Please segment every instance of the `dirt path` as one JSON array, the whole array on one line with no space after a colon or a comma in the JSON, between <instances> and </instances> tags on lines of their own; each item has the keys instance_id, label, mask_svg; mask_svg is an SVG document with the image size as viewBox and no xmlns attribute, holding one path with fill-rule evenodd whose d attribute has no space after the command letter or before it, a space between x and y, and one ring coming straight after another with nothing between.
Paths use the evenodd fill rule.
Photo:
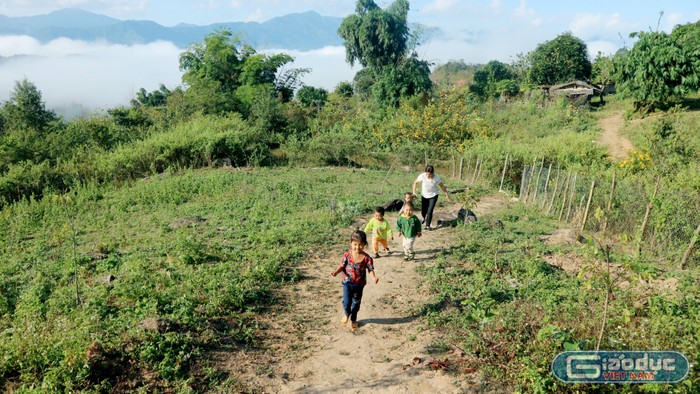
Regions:
<instances>
[{"instance_id":1,"label":"dirt path","mask_svg":"<svg viewBox=\"0 0 700 394\"><path fill-rule=\"evenodd\" d=\"M270 392L297 393L351 393L366 392L395 393L423 393L428 392L455 393L469 391L467 379L455 379L445 372L445 358L460 357L459 352L441 348L436 355L434 348L441 338L420 320L420 310L432 297L422 284L415 268L421 264L430 265L435 263L435 256L455 243L454 232L447 227L423 232L423 236L416 241L416 260L407 262L402 259L400 239L396 236L390 243L393 255L384 254L374 261L379 284L370 283L366 286L358 319L360 327L354 331L347 325L340 325L342 292L339 277L333 278L329 274L338 265L343 249L333 251L304 267L305 278L299 285L291 302L292 310L282 315L289 335L280 334L272 346L277 348L277 357L270 361L272 371L266 376L258 376L256 385ZM506 203L505 197L499 195L485 198L472 209L478 216L485 215ZM452 219L460 207L456 203L437 208L433 224L439 219ZM385 215L395 229L397 213L391 212ZM285 324L279 324L278 330L285 330ZM349 239L350 230L345 230Z\"/></svg>"},{"instance_id":2,"label":"dirt path","mask_svg":"<svg viewBox=\"0 0 700 394\"><path fill-rule=\"evenodd\" d=\"M626 138L620 135L619 131L624 123L623 113L617 113L609 117L605 118L599 120L599 125L602 130L602 134L599 141L606 146L610 156L613 161L618 162L627 158L628 154L634 147L632 143Z\"/></svg>"}]
</instances>

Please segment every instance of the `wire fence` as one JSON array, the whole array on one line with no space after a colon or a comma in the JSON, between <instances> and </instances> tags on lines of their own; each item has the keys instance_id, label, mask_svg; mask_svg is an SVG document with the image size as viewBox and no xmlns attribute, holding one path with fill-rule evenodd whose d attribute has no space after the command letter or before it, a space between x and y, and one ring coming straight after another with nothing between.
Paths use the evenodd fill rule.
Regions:
<instances>
[{"instance_id":1,"label":"wire fence","mask_svg":"<svg viewBox=\"0 0 700 394\"><path fill-rule=\"evenodd\" d=\"M507 155L502 158L457 157L438 163L445 174L451 169L452 177L469 184L478 183L518 197L521 202L534 206L557 219L568 224L579 233L593 234L622 244L640 260L650 260L661 261L683 269L697 266L700 261L700 196L692 190L683 190L665 185L661 178L646 182L636 177L621 176L613 171L594 173L573 170L541 157L526 163L514 161Z\"/></svg>"}]
</instances>

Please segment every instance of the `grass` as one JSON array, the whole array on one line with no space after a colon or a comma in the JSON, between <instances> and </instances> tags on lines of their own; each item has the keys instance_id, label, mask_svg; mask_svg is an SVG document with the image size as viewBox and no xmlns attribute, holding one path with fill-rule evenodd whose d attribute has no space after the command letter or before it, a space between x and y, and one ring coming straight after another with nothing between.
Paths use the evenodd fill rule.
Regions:
<instances>
[{"instance_id":1,"label":"grass","mask_svg":"<svg viewBox=\"0 0 700 394\"><path fill-rule=\"evenodd\" d=\"M588 262L602 258L599 251L589 245L574 244L548 245L537 240L540 235L552 233L559 225L555 220L541 215L533 208L517 204L489 217L481 218L476 225L456 227L463 239L433 267L425 270L426 282L434 294L434 299L426 306L424 315L431 325L445 332L452 346L466 351L464 370L482 370L488 383L508 382L516 392L579 392L580 387L563 385L552 376L549 366L556 355L565 350L594 350L602 319L606 274L594 265L584 266L586 274L573 276L547 263L543 257L554 254L574 256ZM700 347L700 322L697 318L700 307L700 291L696 285L698 278L697 272L666 271L663 276L676 278L685 285L676 293L669 294L636 286L618 286L623 279L612 281L615 299L611 301L601 349L614 350L677 350L688 356L694 366L685 382L672 385L642 386L599 386L586 388L598 392L694 392L698 374L695 358ZM629 259L613 246L612 263L624 263ZM491 222L497 218L504 220L506 230L500 231L483 224ZM637 274L629 269L623 277L636 278ZM494 257L495 247L500 252Z\"/></svg>"},{"instance_id":2,"label":"grass","mask_svg":"<svg viewBox=\"0 0 700 394\"><path fill-rule=\"evenodd\" d=\"M30 390L35 387L51 390L120 389L114 375L123 376L155 372L155 386L165 391L189 385L190 368L205 349L229 343L237 347L256 346L257 329L255 316L278 301L277 291L298 280L297 264L306 257L346 240L339 239L337 228L349 226L357 216L371 212L374 206L401 196L416 174L326 168L310 169L254 169L238 170L205 170L167 173L133 182L125 187L84 185L59 199L50 196L38 201L24 201L5 207L0 217L2 273L0 281L0 331L4 337L0 344L0 376L5 389ZM155 331L143 329L139 323L148 318L162 319L168 328ZM205 375L197 386L204 390L220 378L207 380ZM92 361L85 354L90 346L101 349ZM74 232L78 253L71 253ZM78 271L76 299L75 265Z\"/></svg>"}]
</instances>

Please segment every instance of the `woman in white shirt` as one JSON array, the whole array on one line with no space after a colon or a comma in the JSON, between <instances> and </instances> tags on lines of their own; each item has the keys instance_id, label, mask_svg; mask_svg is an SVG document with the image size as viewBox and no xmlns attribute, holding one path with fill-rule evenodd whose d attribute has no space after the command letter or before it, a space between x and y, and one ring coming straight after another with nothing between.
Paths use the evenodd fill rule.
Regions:
<instances>
[{"instance_id":1,"label":"woman in white shirt","mask_svg":"<svg viewBox=\"0 0 700 394\"><path fill-rule=\"evenodd\" d=\"M413 184L413 194L416 195L416 190L418 183L422 183L421 196L421 212L425 229L429 231L431 230L431 223L434 209L438 199L439 189L443 190L447 198L447 200L451 202L449 194L439 175L434 173L434 167L431 165L427 165L424 173L420 174Z\"/></svg>"}]
</instances>

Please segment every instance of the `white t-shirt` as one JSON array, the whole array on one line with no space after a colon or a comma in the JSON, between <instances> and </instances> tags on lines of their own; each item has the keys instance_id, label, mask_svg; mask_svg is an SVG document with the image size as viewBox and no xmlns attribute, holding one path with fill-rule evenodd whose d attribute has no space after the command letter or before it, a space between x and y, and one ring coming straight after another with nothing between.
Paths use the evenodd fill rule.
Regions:
<instances>
[{"instance_id":1,"label":"white t-shirt","mask_svg":"<svg viewBox=\"0 0 700 394\"><path fill-rule=\"evenodd\" d=\"M422 186L421 192L421 196L425 198L431 198L437 196L439 192L439 186L442 182L440 176L434 173L432 179L428 178L425 172L418 176L416 182L421 182Z\"/></svg>"}]
</instances>

